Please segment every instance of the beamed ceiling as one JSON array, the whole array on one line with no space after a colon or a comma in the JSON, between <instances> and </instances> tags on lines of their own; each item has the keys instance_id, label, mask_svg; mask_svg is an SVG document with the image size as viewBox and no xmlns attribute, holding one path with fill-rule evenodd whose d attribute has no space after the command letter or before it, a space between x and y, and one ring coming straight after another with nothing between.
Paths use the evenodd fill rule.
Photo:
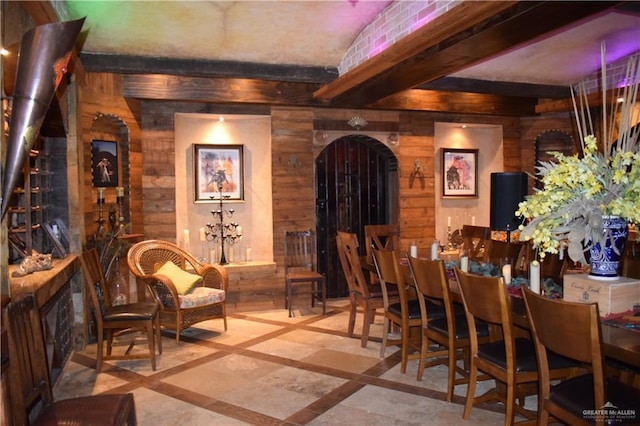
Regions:
<instances>
[{"instance_id":1,"label":"beamed ceiling","mask_svg":"<svg viewBox=\"0 0 640 426\"><path fill-rule=\"evenodd\" d=\"M358 108L441 110L487 114L529 115L550 109L540 105L551 99L559 105L570 96L569 87L600 68L600 43L607 42L607 60L611 62L640 50L640 3L604 1L464 1L388 47L381 53L340 74L338 68L350 46L376 17L395 4L388 1L330 0L326 1L99 1L21 2L36 24L87 16L79 58L82 69L91 72L115 72L125 74L124 95L131 98L202 102L324 106Z\"/></svg>"}]
</instances>

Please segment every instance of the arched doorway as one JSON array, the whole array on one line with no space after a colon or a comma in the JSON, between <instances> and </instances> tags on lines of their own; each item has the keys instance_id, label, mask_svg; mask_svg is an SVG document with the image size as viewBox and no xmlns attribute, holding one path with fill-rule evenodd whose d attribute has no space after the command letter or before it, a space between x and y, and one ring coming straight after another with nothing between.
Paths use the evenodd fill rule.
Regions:
<instances>
[{"instance_id":1,"label":"arched doorway","mask_svg":"<svg viewBox=\"0 0 640 426\"><path fill-rule=\"evenodd\" d=\"M318 239L318 270L327 276L328 297L344 297L348 295L348 289L339 263L335 241L337 230L357 233L360 242L364 242L364 226L368 224L396 223L398 219L398 186L397 159L389 148L377 140L365 135L349 135L337 139L325 148L316 159L316 218ZM360 248L364 256L364 246Z\"/></svg>"}]
</instances>

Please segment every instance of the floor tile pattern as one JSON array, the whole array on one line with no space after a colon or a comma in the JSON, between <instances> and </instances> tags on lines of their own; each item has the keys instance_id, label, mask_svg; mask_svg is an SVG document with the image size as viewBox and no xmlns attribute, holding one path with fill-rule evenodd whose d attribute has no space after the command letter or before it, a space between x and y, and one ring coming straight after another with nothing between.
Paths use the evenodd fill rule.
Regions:
<instances>
[{"instance_id":1,"label":"floor tile pattern","mask_svg":"<svg viewBox=\"0 0 640 426\"><path fill-rule=\"evenodd\" d=\"M362 312L358 314L355 337L347 337L348 301L331 300L324 316L319 308L296 309L294 318L289 318L286 310L230 314L228 318L228 331L224 332L220 319L203 322L183 332L180 345L176 346L173 332L163 332L163 354L157 357L157 371L152 371L149 360L107 361L99 375L95 371L95 343L74 353L54 391L56 399L109 392L133 392L140 425L336 425L499 425L504 423L503 407L497 404L474 408L468 422L461 419L467 386L457 386L453 403L445 402L447 367L439 366L427 369L421 382L416 381L417 360L409 362L406 375L400 373L400 354L398 348L388 348L384 359L379 358L382 317L377 317L370 334L376 339L361 349L359 336ZM493 382L479 383L478 394L492 386ZM146 350L145 344L134 345L134 350ZM125 338L118 350L125 350L128 343Z\"/></svg>"}]
</instances>

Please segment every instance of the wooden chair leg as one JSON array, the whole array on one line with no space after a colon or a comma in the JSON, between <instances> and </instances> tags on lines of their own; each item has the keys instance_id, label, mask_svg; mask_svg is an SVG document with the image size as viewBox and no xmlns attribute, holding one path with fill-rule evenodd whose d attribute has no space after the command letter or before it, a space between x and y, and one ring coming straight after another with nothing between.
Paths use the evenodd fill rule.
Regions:
<instances>
[{"instance_id":1,"label":"wooden chair leg","mask_svg":"<svg viewBox=\"0 0 640 426\"><path fill-rule=\"evenodd\" d=\"M148 345L149 349L149 353L151 362L152 370L156 371L155 343L155 338L154 321L152 320L147 321L145 328L146 328L147 333Z\"/></svg>"},{"instance_id":2,"label":"wooden chair leg","mask_svg":"<svg viewBox=\"0 0 640 426\"><path fill-rule=\"evenodd\" d=\"M406 372L408 357L409 336L410 332L409 327L401 327L401 374L405 374Z\"/></svg>"},{"instance_id":3,"label":"wooden chair leg","mask_svg":"<svg viewBox=\"0 0 640 426\"><path fill-rule=\"evenodd\" d=\"M355 326L355 322L356 316L357 306L355 302L351 300L350 307L350 311L348 327L348 335L349 337L353 337L354 330Z\"/></svg>"},{"instance_id":4,"label":"wooden chair leg","mask_svg":"<svg viewBox=\"0 0 640 426\"><path fill-rule=\"evenodd\" d=\"M324 280L319 283L319 284L321 287L322 300L323 308L323 315L327 314L326 313L326 286L326 280Z\"/></svg>"},{"instance_id":5,"label":"wooden chair leg","mask_svg":"<svg viewBox=\"0 0 640 426\"><path fill-rule=\"evenodd\" d=\"M104 339L103 331L101 327L97 331L97 343L96 366L96 372L100 374L103 362Z\"/></svg>"},{"instance_id":6,"label":"wooden chair leg","mask_svg":"<svg viewBox=\"0 0 640 426\"><path fill-rule=\"evenodd\" d=\"M424 371L426 362L426 358L428 349L428 340L424 334L422 337L420 356L417 374L417 381L421 381L423 376Z\"/></svg>"},{"instance_id":7,"label":"wooden chair leg","mask_svg":"<svg viewBox=\"0 0 640 426\"><path fill-rule=\"evenodd\" d=\"M514 414L515 396L515 392L516 390L514 384L507 384L507 393L505 403L506 409L505 426L510 426L514 423L514 418L515 412Z\"/></svg>"},{"instance_id":8,"label":"wooden chair leg","mask_svg":"<svg viewBox=\"0 0 640 426\"><path fill-rule=\"evenodd\" d=\"M361 347L367 347L369 333L370 331L370 326L373 320L375 313L375 309L371 309L367 307L364 312L364 317L362 334L361 339Z\"/></svg>"},{"instance_id":9,"label":"wooden chair leg","mask_svg":"<svg viewBox=\"0 0 640 426\"><path fill-rule=\"evenodd\" d=\"M447 402L451 402L453 398L454 389L455 383L456 365L457 361L456 351L455 347L450 346L448 349L448 374L447 397Z\"/></svg>"},{"instance_id":10,"label":"wooden chair leg","mask_svg":"<svg viewBox=\"0 0 640 426\"><path fill-rule=\"evenodd\" d=\"M469 380L466 399L465 407L463 415L463 419L468 420L470 415L474 400L475 396L475 391L478 371L476 367L472 361L472 365L470 369Z\"/></svg>"},{"instance_id":11,"label":"wooden chair leg","mask_svg":"<svg viewBox=\"0 0 640 426\"><path fill-rule=\"evenodd\" d=\"M156 335L156 341L158 348L159 355L160 354L162 354L162 342L161 331L160 318L159 313L154 320L154 328Z\"/></svg>"},{"instance_id":12,"label":"wooden chair leg","mask_svg":"<svg viewBox=\"0 0 640 426\"><path fill-rule=\"evenodd\" d=\"M383 323L382 340L380 352L380 358L384 358L385 356L386 349L388 340L388 336L390 324L389 323L389 319L385 316Z\"/></svg>"}]
</instances>

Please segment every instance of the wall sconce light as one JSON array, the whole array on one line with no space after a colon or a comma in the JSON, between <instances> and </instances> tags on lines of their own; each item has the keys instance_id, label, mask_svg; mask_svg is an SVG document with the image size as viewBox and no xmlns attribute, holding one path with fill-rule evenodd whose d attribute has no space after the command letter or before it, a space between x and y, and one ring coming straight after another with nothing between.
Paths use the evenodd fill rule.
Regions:
<instances>
[{"instance_id":1,"label":"wall sconce light","mask_svg":"<svg viewBox=\"0 0 640 426\"><path fill-rule=\"evenodd\" d=\"M398 133L391 133L388 135L387 142L390 146L397 146L399 142L399 137Z\"/></svg>"},{"instance_id":2,"label":"wall sconce light","mask_svg":"<svg viewBox=\"0 0 640 426\"><path fill-rule=\"evenodd\" d=\"M302 166L302 165L297 156L296 155L292 155L289 157L288 164L290 168L298 168Z\"/></svg>"},{"instance_id":3,"label":"wall sconce light","mask_svg":"<svg viewBox=\"0 0 640 426\"><path fill-rule=\"evenodd\" d=\"M357 115L349 119L347 123L352 127L358 130L365 127L368 123L364 118L358 115Z\"/></svg>"},{"instance_id":4,"label":"wall sconce light","mask_svg":"<svg viewBox=\"0 0 640 426\"><path fill-rule=\"evenodd\" d=\"M409 188L413 188L414 183L416 178L419 180L421 188L424 189L425 187L425 178L422 171L422 164L420 159L415 159L414 162L413 170L409 178Z\"/></svg>"}]
</instances>

